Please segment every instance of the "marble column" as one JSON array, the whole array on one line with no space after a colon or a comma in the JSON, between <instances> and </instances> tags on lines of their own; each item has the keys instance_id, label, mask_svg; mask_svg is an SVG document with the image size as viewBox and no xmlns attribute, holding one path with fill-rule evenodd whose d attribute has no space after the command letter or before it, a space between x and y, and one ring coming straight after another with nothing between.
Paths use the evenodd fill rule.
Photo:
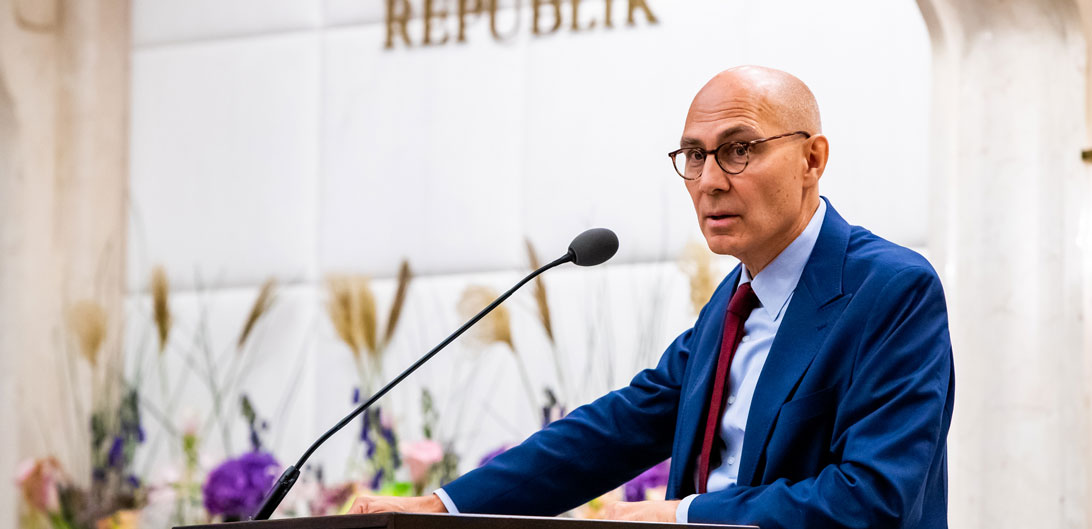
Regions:
<instances>
[{"instance_id":1,"label":"marble column","mask_svg":"<svg viewBox=\"0 0 1092 529\"><path fill-rule=\"evenodd\" d=\"M918 0L931 35L934 56L933 87L930 253L946 284L957 370L956 411L950 439L950 524L953 528L1028 527L1085 528L1089 523L1089 363L1085 320L1090 292L1087 251L1080 243L1082 218L1089 214L1087 173L1079 157L1086 130L1086 48L1075 0Z\"/></svg>"},{"instance_id":2,"label":"marble column","mask_svg":"<svg viewBox=\"0 0 1092 529\"><path fill-rule=\"evenodd\" d=\"M1083 338L1084 382L1092 387L1092 259L1092 159L1085 158L1084 163L1084 179L1085 185L1080 215L1079 236L1078 244L1082 252L1083 272L1083 317L1084 327ZM1084 112L1085 124L1083 149L1088 152L1092 152L1092 0L1079 0L1080 22L1084 37L1085 53L1084 78ZM1086 509L1092 512L1092 468L1085 468L1085 495L1084 500ZM1082 399L1078 402L1085 414L1091 414L1092 389L1086 388ZM1088 419L1084 433L1088 439L1092 439L1092 419ZM1092 527L1092 513L1086 516L1086 526ZM1085 447L1086 452L1092 452L1092 448Z\"/></svg>"},{"instance_id":3,"label":"marble column","mask_svg":"<svg viewBox=\"0 0 1092 529\"><path fill-rule=\"evenodd\" d=\"M126 225L129 65L129 2L125 0L0 0L0 422L11 427L0 428L0 527L15 526L18 496L11 482L18 460L56 454L77 482L90 479L86 442L92 368L72 356L75 350L65 323L65 310L78 300L92 300L106 308L108 337L99 362L99 376L120 353Z\"/></svg>"}]
</instances>

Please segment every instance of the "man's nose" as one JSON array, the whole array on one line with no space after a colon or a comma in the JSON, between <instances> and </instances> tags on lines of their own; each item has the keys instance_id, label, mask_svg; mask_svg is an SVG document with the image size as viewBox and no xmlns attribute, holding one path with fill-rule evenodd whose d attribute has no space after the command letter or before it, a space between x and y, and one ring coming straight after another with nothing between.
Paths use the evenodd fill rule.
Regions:
<instances>
[{"instance_id":1,"label":"man's nose","mask_svg":"<svg viewBox=\"0 0 1092 529\"><path fill-rule=\"evenodd\" d=\"M698 180L699 188L703 193L710 194L717 192L721 192L728 191L731 186L728 173L724 172L717 162L714 156L711 155L706 157L701 176Z\"/></svg>"}]
</instances>

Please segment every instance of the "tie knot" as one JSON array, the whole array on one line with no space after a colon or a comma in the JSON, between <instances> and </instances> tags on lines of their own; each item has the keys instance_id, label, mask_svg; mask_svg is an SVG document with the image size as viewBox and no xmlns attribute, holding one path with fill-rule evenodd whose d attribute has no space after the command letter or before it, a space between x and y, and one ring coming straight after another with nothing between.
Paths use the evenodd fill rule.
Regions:
<instances>
[{"instance_id":1,"label":"tie knot","mask_svg":"<svg viewBox=\"0 0 1092 529\"><path fill-rule=\"evenodd\" d=\"M760 305L759 301L751 286L750 282L739 285L730 302L728 307L728 311L744 319L749 315L751 311Z\"/></svg>"}]
</instances>

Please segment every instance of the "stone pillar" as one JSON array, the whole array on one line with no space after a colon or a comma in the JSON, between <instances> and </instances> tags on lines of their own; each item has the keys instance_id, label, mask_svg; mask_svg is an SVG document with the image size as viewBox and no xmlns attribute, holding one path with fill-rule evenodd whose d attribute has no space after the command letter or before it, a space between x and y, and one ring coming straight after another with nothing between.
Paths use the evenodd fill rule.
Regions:
<instances>
[{"instance_id":1,"label":"stone pillar","mask_svg":"<svg viewBox=\"0 0 1092 529\"><path fill-rule=\"evenodd\" d=\"M1086 160L1084 164L1084 179L1087 184L1084 195L1084 208L1081 219L1081 230L1084 236L1077 242L1083 251L1084 289L1084 333L1083 346L1085 363L1084 370L1084 380L1092 386L1092 160ZM1092 150L1092 0L1079 0L1080 22L1085 40L1085 80L1084 84L1085 96L1085 133L1083 146L1085 150ZM1092 469L1086 469L1085 484L1085 506L1092 512ZM1084 398L1081 403L1088 409L1092 407L1088 404L1092 399L1092 389L1086 389ZM1092 440L1092 419L1089 419L1085 435ZM1092 513L1087 524L1092 526Z\"/></svg>"},{"instance_id":2,"label":"stone pillar","mask_svg":"<svg viewBox=\"0 0 1092 529\"><path fill-rule=\"evenodd\" d=\"M12 99L2 78L0 78L0 220L0 255L0 289L6 290L14 278L12 254L17 252L16 230L6 228L14 190L17 177L17 166L14 162L16 126ZM8 304L0 300L0 424L14 425L18 423L18 408L15 385L17 380L14 337L8 334L12 326L8 322L14 310L14 304L9 308ZM0 478L10 477L15 471L18 453L18 428L0 428ZM10 478L0 480L0 524L4 526L14 526L17 501L15 489Z\"/></svg>"},{"instance_id":3,"label":"stone pillar","mask_svg":"<svg viewBox=\"0 0 1092 529\"><path fill-rule=\"evenodd\" d=\"M91 370L75 354L65 323L65 310L74 300L91 299L106 307L108 331L98 376L119 352L124 276L128 168L129 8L128 0L0 0L0 421L13 427L0 428L0 527L15 526L18 498L11 479L19 460L55 453L77 481L88 482L87 431Z\"/></svg>"},{"instance_id":4,"label":"stone pillar","mask_svg":"<svg viewBox=\"0 0 1092 529\"><path fill-rule=\"evenodd\" d=\"M950 440L950 524L953 528L1028 527L1088 528L1090 456L1088 353L1084 322L1090 293L1087 250L1080 247L1081 219L1091 213L1087 177L1079 155L1085 137L1086 53L1075 0L918 0L933 43L932 199L930 253L945 282L950 311L957 372L956 409Z\"/></svg>"}]
</instances>

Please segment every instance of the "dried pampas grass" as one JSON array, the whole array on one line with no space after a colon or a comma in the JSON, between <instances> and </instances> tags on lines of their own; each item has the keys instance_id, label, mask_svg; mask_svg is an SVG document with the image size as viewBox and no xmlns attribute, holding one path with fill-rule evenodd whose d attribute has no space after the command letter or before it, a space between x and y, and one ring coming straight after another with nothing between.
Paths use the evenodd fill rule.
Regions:
<instances>
[{"instance_id":1,"label":"dried pampas grass","mask_svg":"<svg viewBox=\"0 0 1092 529\"><path fill-rule=\"evenodd\" d=\"M565 376L565 371L562 367L562 360L555 339L551 311L547 297L545 282L540 274L534 281L533 295L538 311L539 320L551 345L552 358L557 379L558 386L557 391L565 398L571 395ZM537 253L531 241L525 238L526 247L530 269L537 270L541 265Z\"/></svg>"},{"instance_id":2,"label":"dried pampas grass","mask_svg":"<svg viewBox=\"0 0 1092 529\"><path fill-rule=\"evenodd\" d=\"M272 305L274 298L276 282L274 278L269 278L263 284L253 304L237 341L237 348L241 349L253 330L256 324Z\"/></svg>"},{"instance_id":3,"label":"dried pampas grass","mask_svg":"<svg viewBox=\"0 0 1092 529\"><path fill-rule=\"evenodd\" d=\"M551 311L548 303L544 281L541 275L535 278L533 294L538 310L539 319L550 341L554 343L554 336L552 326ZM529 239L525 239L527 253L531 270L537 270L541 265L534 247Z\"/></svg>"},{"instance_id":4,"label":"dried pampas grass","mask_svg":"<svg viewBox=\"0 0 1092 529\"><path fill-rule=\"evenodd\" d=\"M496 343L506 343L514 352L515 349L511 333L510 314L504 305L500 305L487 315L482 318L471 330L474 336L479 340L487 344ZM457 305L457 310L461 318L469 320L498 297L497 292L488 287L477 285L470 285L463 292Z\"/></svg>"},{"instance_id":5,"label":"dried pampas grass","mask_svg":"<svg viewBox=\"0 0 1092 529\"><path fill-rule=\"evenodd\" d=\"M355 357L359 360L363 353L374 354L377 350L377 311L375 297L367 277L358 275L332 275L327 278L327 287L330 298L327 306L328 314L335 329L341 339L352 351Z\"/></svg>"},{"instance_id":6,"label":"dried pampas grass","mask_svg":"<svg viewBox=\"0 0 1092 529\"><path fill-rule=\"evenodd\" d=\"M693 241L688 243L679 262L680 269L688 276L690 285L690 299L694 313L699 313L711 297L717 286L717 278L713 268L713 255L705 244Z\"/></svg>"},{"instance_id":7,"label":"dried pampas grass","mask_svg":"<svg viewBox=\"0 0 1092 529\"><path fill-rule=\"evenodd\" d=\"M98 355L105 339L107 318L105 309L95 301L83 300L72 305L68 311L68 321L70 329L76 337L81 355L93 366L97 366Z\"/></svg>"},{"instance_id":8,"label":"dried pampas grass","mask_svg":"<svg viewBox=\"0 0 1092 529\"><path fill-rule=\"evenodd\" d=\"M531 412L536 414L541 412L541 408L536 396L535 386L523 361L515 347L511 332L510 314L507 308L502 304L486 315L471 329L472 336L477 340L487 345L498 343L506 344L510 350L527 396ZM470 319L495 300L498 296L497 292L488 287L477 285L469 285L463 292L457 305L457 310L461 318Z\"/></svg>"},{"instance_id":9,"label":"dried pampas grass","mask_svg":"<svg viewBox=\"0 0 1092 529\"><path fill-rule=\"evenodd\" d=\"M369 280L366 276L356 275L335 274L327 277L327 287L329 298L327 306L328 315L340 339L350 348L359 365L364 353L370 354L376 362L381 360L380 356L392 339L405 306L412 277L412 272L407 260L402 260L399 270L396 290L387 319L387 324L380 339L376 299Z\"/></svg>"},{"instance_id":10,"label":"dried pampas grass","mask_svg":"<svg viewBox=\"0 0 1092 529\"><path fill-rule=\"evenodd\" d=\"M390 343L398 323L408 292L408 288L412 278L412 272L409 266L408 260L404 259L401 263L398 276L396 293L391 306L387 321L386 330L384 334L383 344L384 348Z\"/></svg>"},{"instance_id":11,"label":"dried pampas grass","mask_svg":"<svg viewBox=\"0 0 1092 529\"><path fill-rule=\"evenodd\" d=\"M159 340L160 354L164 351L169 335L172 323L172 317L169 305L169 282L165 270L162 266L158 266L153 269L150 282L150 288L153 305L153 317Z\"/></svg>"}]
</instances>

